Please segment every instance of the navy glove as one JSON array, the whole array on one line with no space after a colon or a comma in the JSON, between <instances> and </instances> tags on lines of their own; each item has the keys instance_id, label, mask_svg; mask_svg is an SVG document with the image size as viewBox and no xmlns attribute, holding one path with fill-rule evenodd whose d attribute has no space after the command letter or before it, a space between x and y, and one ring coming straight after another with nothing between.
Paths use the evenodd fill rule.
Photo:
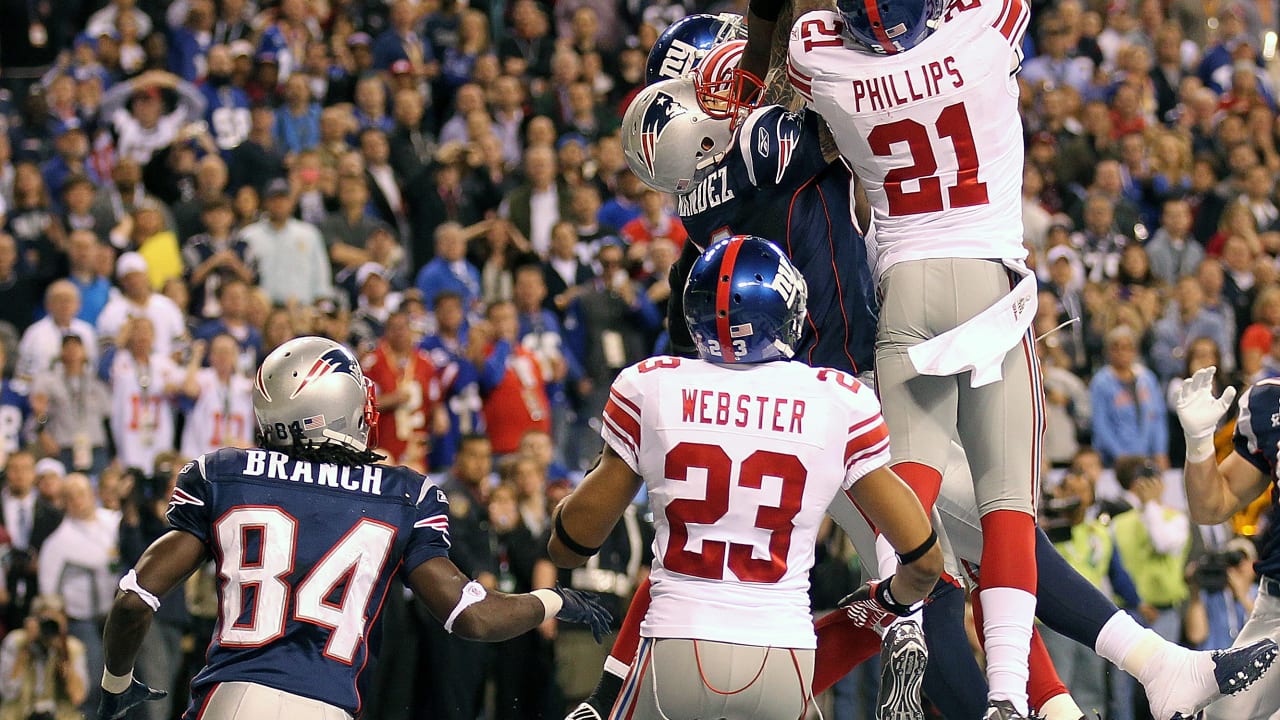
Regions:
<instances>
[{"instance_id":1,"label":"navy glove","mask_svg":"<svg viewBox=\"0 0 1280 720\"><path fill-rule=\"evenodd\" d=\"M129 711L145 702L158 700L166 696L167 692L155 690L134 678L129 688L121 693L112 693L103 689L96 720L118 720L124 717Z\"/></svg>"},{"instance_id":2,"label":"navy glove","mask_svg":"<svg viewBox=\"0 0 1280 720\"><path fill-rule=\"evenodd\" d=\"M595 594L557 586L552 590L562 598L562 607L556 617L560 620L587 625L590 629L596 642L602 644L603 637L610 632L612 618L610 614L598 601Z\"/></svg>"}]
</instances>

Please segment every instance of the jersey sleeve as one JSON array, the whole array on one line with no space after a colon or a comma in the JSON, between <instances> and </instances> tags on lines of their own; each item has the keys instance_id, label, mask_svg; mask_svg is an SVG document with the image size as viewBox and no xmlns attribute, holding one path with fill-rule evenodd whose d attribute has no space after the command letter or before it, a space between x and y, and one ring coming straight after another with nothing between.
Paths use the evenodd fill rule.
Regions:
<instances>
[{"instance_id":1,"label":"jersey sleeve","mask_svg":"<svg viewBox=\"0 0 1280 720\"><path fill-rule=\"evenodd\" d=\"M636 474L640 474L641 422L642 395L639 366L632 366L623 371L612 384L603 414L601 433L604 440L627 464Z\"/></svg>"},{"instance_id":2,"label":"jersey sleeve","mask_svg":"<svg viewBox=\"0 0 1280 720\"><path fill-rule=\"evenodd\" d=\"M448 557L451 544L449 526L448 501L444 492L425 478L416 504L413 527L405 550L402 570L404 578L421 564L437 557Z\"/></svg>"},{"instance_id":3,"label":"jersey sleeve","mask_svg":"<svg viewBox=\"0 0 1280 720\"><path fill-rule=\"evenodd\" d=\"M858 480L874 470L887 464L890 459L889 432L882 415L880 405L873 392L850 374L829 368L822 368L818 370L818 379L832 384L831 391L848 410L845 418L848 423L843 454L845 469L844 488L848 489Z\"/></svg>"},{"instance_id":4,"label":"jersey sleeve","mask_svg":"<svg viewBox=\"0 0 1280 720\"><path fill-rule=\"evenodd\" d=\"M1259 440L1259 423L1267 423L1263 430L1270 431L1271 416L1258 410L1268 404L1272 409L1280 405L1280 385L1263 382L1253 385L1244 391L1238 401L1239 412L1233 437L1234 451L1264 474L1270 476L1273 471L1270 461Z\"/></svg>"},{"instance_id":5,"label":"jersey sleeve","mask_svg":"<svg viewBox=\"0 0 1280 720\"><path fill-rule=\"evenodd\" d=\"M1022 61L1022 46L1025 33L1029 23L1030 15L1029 0L1003 0L997 4L1000 8L992 25L1009 44L1011 48L1017 55L1018 60Z\"/></svg>"},{"instance_id":6,"label":"jersey sleeve","mask_svg":"<svg viewBox=\"0 0 1280 720\"><path fill-rule=\"evenodd\" d=\"M796 185L811 178L828 164L823 156L819 134L820 117L808 109L801 113L792 113L779 106L770 106L753 112L747 119L738 136L739 150L746 166L749 181L756 187L765 188Z\"/></svg>"},{"instance_id":7,"label":"jersey sleeve","mask_svg":"<svg viewBox=\"0 0 1280 720\"><path fill-rule=\"evenodd\" d=\"M813 102L812 84L815 77L821 75L818 65L820 59L814 54L815 49L845 45L842 36L843 25L838 13L826 10L816 10L804 14L793 24L789 40L786 68L789 81L810 106Z\"/></svg>"},{"instance_id":8,"label":"jersey sleeve","mask_svg":"<svg viewBox=\"0 0 1280 720\"><path fill-rule=\"evenodd\" d=\"M212 498L211 485L207 476L207 466L210 456L206 454L199 457L185 465L180 472L166 512L166 519L173 529L184 531L196 536L203 542L209 544L212 521Z\"/></svg>"}]
</instances>

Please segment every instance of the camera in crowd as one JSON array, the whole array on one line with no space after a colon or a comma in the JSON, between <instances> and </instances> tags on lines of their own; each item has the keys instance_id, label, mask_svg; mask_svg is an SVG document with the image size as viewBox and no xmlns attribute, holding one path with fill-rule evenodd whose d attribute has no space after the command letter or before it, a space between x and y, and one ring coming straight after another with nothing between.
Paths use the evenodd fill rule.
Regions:
<instances>
[{"instance_id":1,"label":"camera in crowd","mask_svg":"<svg viewBox=\"0 0 1280 720\"><path fill-rule=\"evenodd\" d=\"M1213 551L1209 551L1202 555L1196 563L1193 577L1196 584L1203 590L1210 593L1221 592L1226 589L1228 582L1228 569L1246 560L1249 556L1245 551L1234 548L1229 548Z\"/></svg>"},{"instance_id":2,"label":"camera in crowd","mask_svg":"<svg viewBox=\"0 0 1280 720\"><path fill-rule=\"evenodd\" d=\"M1047 492L1043 494L1039 506L1039 524L1051 541L1056 544L1070 540L1072 536L1072 529L1079 519L1079 511L1083 503L1079 496L1072 494L1056 496Z\"/></svg>"}]
</instances>

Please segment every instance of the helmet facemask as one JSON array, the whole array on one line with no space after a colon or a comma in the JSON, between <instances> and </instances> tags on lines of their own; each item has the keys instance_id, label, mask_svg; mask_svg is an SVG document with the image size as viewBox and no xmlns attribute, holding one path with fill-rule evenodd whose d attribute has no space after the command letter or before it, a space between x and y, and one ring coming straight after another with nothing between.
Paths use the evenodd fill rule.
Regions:
<instances>
[{"instance_id":1,"label":"helmet facemask","mask_svg":"<svg viewBox=\"0 0 1280 720\"><path fill-rule=\"evenodd\" d=\"M746 41L734 40L717 46L705 57L694 74L695 82L695 96L702 111L713 119L730 121L730 127L733 132L750 112L760 107L764 97L765 83L756 75L739 67L745 51Z\"/></svg>"}]
</instances>

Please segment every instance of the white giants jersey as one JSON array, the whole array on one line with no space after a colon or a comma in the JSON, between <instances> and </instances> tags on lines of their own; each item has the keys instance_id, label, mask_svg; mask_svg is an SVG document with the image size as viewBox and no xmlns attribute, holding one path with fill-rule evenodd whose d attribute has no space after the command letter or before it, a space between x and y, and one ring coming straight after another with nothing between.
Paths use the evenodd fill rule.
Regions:
<instances>
[{"instance_id":1,"label":"white giants jersey","mask_svg":"<svg viewBox=\"0 0 1280 720\"><path fill-rule=\"evenodd\" d=\"M841 14L831 11L806 12L793 26L790 40L788 70L792 83L830 125L840 150L863 181L874 213L879 274L897 262L942 257L1021 259L1026 254L1022 244L1021 193L1024 152L1017 83L1014 74L1022 56L1018 48L1029 17L1026 0L949 0L940 28L915 47L895 55L878 55L862 49L845 33Z\"/></svg>"},{"instance_id":2,"label":"white giants jersey","mask_svg":"<svg viewBox=\"0 0 1280 720\"><path fill-rule=\"evenodd\" d=\"M818 527L833 498L867 473L889 462L889 437L874 393L847 373L787 361L737 367L671 357L655 357L623 370L612 386L604 414L602 436L645 482L656 525L651 605L640 629L643 637L700 639L748 645L812 649L817 645L807 595Z\"/></svg>"},{"instance_id":3,"label":"white giants jersey","mask_svg":"<svg viewBox=\"0 0 1280 720\"><path fill-rule=\"evenodd\" d=\"M224 447L251 448L256 424L252 401L252 383L248 378L233 373L226 384L221 382L212 368L202 368L196 375L200 391L193 408L187 413L180 447L183 457L194 458Z\"/></svg>"},{"instance_id":4,"label":"white giants jersey","mask_svg":"<svg viewBox=\"0 0 1280 720\"><path fill-rule=\"evenodd\" d=\"M145 366L138 364L130 353L122 351L115 354L110 370L110 383L112 395L110 426L120 462L126 467L139 467L149 474L153 471L154 458L159 452L173 449L174 424L169 394L165 388L178 385L183 379L184 372L166 356L156 353Z\"/></svg>"}]
</instances>

